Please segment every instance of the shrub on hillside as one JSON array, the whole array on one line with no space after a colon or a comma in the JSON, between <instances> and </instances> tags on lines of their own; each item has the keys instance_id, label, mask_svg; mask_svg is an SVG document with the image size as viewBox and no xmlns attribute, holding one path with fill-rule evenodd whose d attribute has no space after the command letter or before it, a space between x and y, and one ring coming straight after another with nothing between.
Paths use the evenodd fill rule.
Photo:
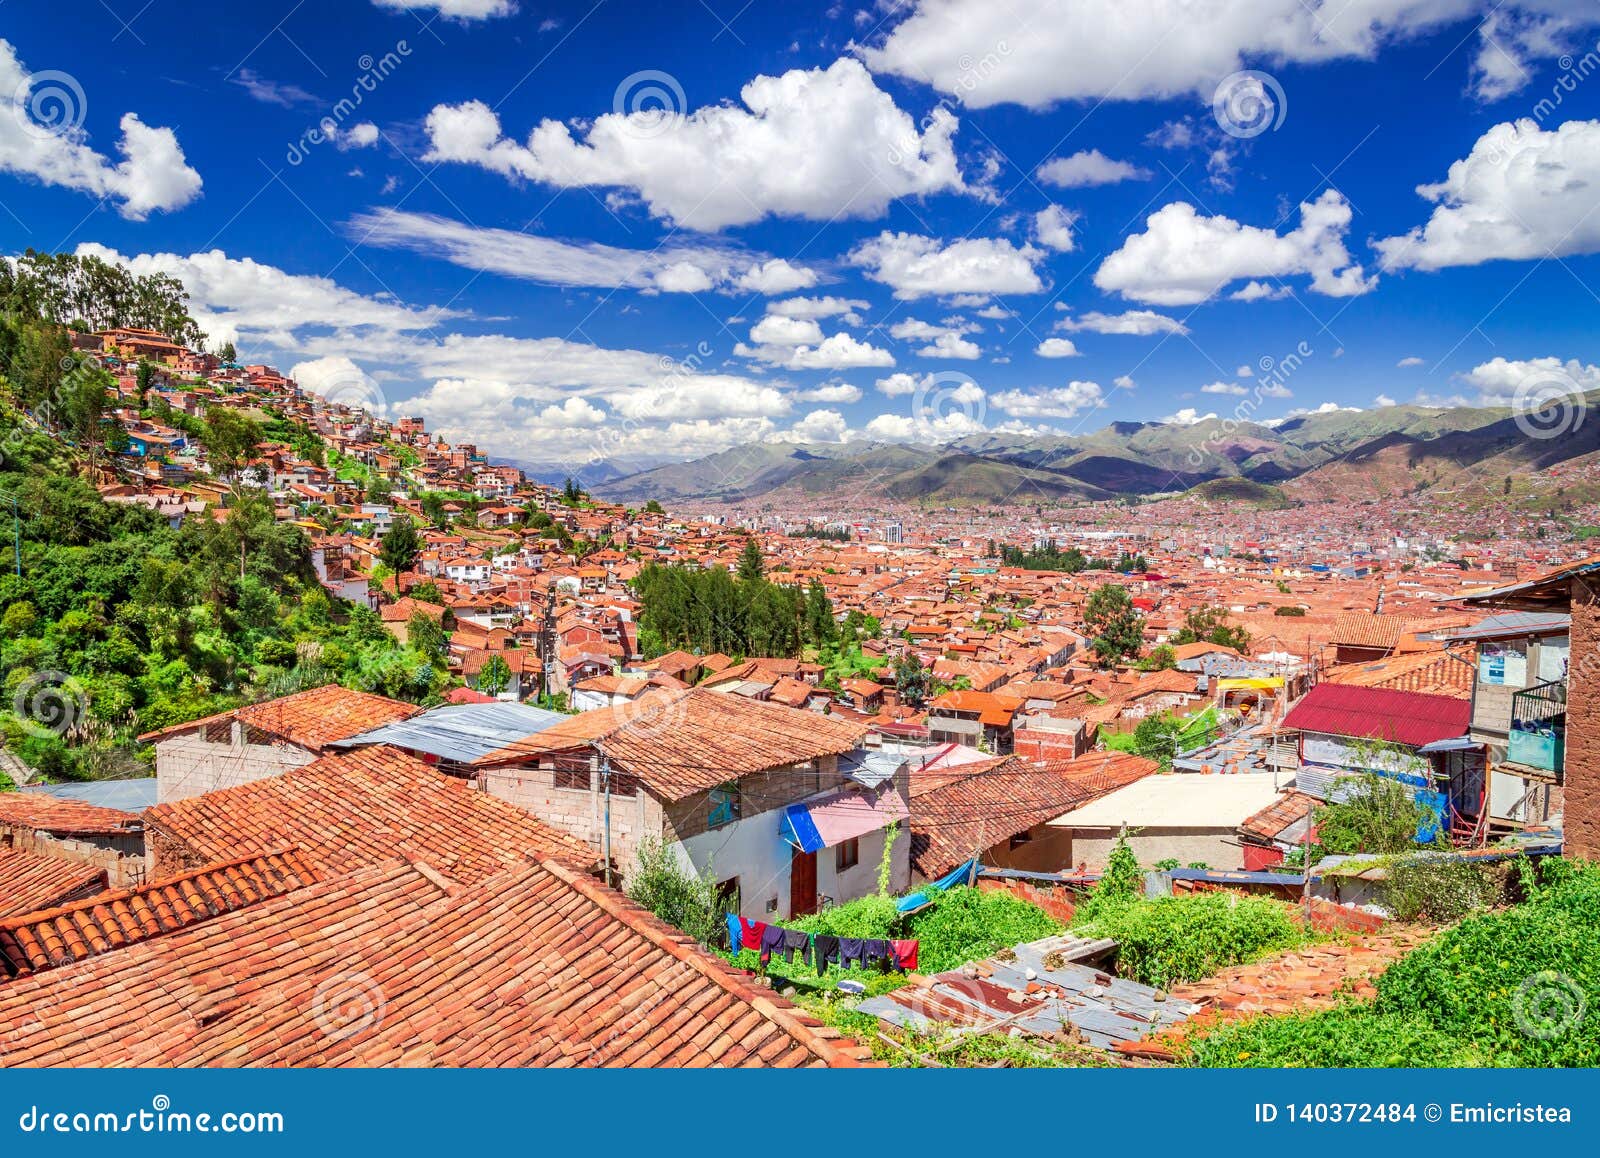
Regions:
<instances>
[{"instance_id":1,"label":"shrub on hillside","mask_svg":"<svg viewBox=\"0 0 1600 1158\"><path fill-rule=\"evenodd\" d=\"M1080 935L1111 937L1118 942L1117 971L1125 977L1159 987L1203 979L1228 966L1247 963L1309 940L1293 906L1272 899L1221 892L1206 892L1154 898L1134 898L1099 906L1090 919L1073 926Z\"/></svg>"}]
</instances>

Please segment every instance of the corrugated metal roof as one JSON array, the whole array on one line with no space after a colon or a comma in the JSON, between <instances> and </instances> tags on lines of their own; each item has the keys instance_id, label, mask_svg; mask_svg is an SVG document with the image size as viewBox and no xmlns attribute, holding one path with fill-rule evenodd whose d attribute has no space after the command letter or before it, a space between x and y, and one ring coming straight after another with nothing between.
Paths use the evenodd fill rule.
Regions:
<instances>
[{"instance_id":1,"label":"corrugated metal roof","mask_svg":"<svg viewBox=\"0 0 1600 1158\"><path fill-rule=\"evenodd\" d=\"M1536 634L1565 630L1570 627L1570 614L1549 612L1513 611L1490 616L1473 627L1457 629L1443 634L1454 640L1490 639L1505 636Z\"/></svg>"},{"instance_id":2,"label":"corrugated metal roof","mask_svg":"<svg viewBox=\"0 0 1600 1158\"><path fill-rule=\"evenodd\" d=\"M1005 1033L1013 1028L1025 1034L1055 1036L1068 1026L1075 1027L1087 1043L1105 1050L1183 1020L1199 1010L1199 1005L1159 995L1156 989L1074 962L1074 958L1103 952L1115 944L1108 941L1091 942L1063 934L1028 943L973 965L969 977L966 970L949 971L863 1002L856 1008L892 1024L924 1032L935 1027L961 1026Z\"/></svg>"},{"instance_id":3,"label":"corrugated metal roof","mask_svg":"<svg viewBox=\"0 0 1600 1158\"><path fill-rule=\"evenodd\" d=\"M1323 683L1310 690L1286 716L1281 727L1287 730L1313 731L1350 738L1380 740L1413 747L1465 734L1471 717L1471 702L1453 697L1390 689Z\"/></svg>"},{"instance_id":4,"label":"corrugated metal roof","mask_svg":"<svg viewBox=\"0 0 1600 1158\"><path fill-rule=\"evenodd\" d=\"M516 702L496 702L477 704L447 704L335 743L333 747L341 749L378 744L387 744L457 762L469 762L570 718L566 715Z\"/></svg>"},{"instance_id":5,"label":"corrugated metal roof","mask_svg":"<svg viewBox=\"0 0 1600 1158\"><path fill-rule=\"evenodd\" d=\"M60 798L78 800L88 804L130 813L141 813L158 802L157 779L153 776L133 779L97 781L84 783L45 785L29 785L24 791L41 793Z\"/></svg>"}]
</instances>

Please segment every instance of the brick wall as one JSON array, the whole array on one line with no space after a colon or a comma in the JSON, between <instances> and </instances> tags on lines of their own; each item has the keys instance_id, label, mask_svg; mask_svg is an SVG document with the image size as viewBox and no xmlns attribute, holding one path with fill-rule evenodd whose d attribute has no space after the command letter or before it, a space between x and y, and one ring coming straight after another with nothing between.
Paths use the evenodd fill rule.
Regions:
<instances>
[{"instance_id":1,"label":"brick wall","mask_svg":"<svg viewBox=\"0 0 1600 1158\"><path fill-rule=\"evenodd\" d=\"M1070 924L1075 915L1074 893L1066 888L1042 888L1028 881L995 879L984 879L977 882L980 890L990 892L1005 892L1017 899L1033 904L1064 924Z\"/></svg>"},{"instance_id":2,"label":"brick wall","mask_svg":"<svg viewBox=\"0 0 1600 1158\"><path fill-rule=\"evenodd\" d=\"M1600 859L1600 590L1581 578L1574 580L1571 596L1571 650L1565 747L1564 832L1566 856L1592 860Z\"/></svg>"}]
</instances>

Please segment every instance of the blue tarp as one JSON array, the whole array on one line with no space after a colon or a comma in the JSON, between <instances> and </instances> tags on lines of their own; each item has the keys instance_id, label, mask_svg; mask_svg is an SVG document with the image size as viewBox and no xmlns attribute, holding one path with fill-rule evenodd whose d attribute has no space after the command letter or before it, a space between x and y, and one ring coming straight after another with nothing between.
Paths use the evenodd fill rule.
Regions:
<instances>
[{"instance_id":1,"label":"blue tarp","mask_svg":"<svg viewBox=\"0 0 1600 1158\"><path fill-rule=\"evenodd\" d=\"M896 901L897 909L902 912L911 912L931 902L929 894L945 890L956 885L965 883L976 867L977 861L971 860L959 866L943 877Z\"/></svg>"},{"instance_id":2,"label":"blue tarp","mask_svg":"<svg viewBox=\"0 0 1600 1158\"><path fill-rule=\"evenodd\" d=\"M781 830L784 839L804 852L808 853L817 851L826 846L807 808L803 805L790 805L785 807Z\"/></svg>"}]
</instances>

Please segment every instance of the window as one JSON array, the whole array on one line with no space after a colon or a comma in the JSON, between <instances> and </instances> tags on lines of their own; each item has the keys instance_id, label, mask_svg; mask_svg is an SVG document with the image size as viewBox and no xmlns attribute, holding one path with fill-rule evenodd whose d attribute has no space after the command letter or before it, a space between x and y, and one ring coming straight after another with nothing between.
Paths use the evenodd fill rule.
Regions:
<instances>
[{"instance_id":1,"label":"window","mask_svg":"<svg viewBox=\"0 0 1600 1158\"><path fill-rule=\"evenodd\" d=\"M558 768L553 772L555 788L588 791L590 787L590 770L586 768Z\"/></svg>"},{"instance_id":2,"label":"window","mask_svg":"<svg viewBox=\"0 0 1600 1158\"><path fill-rule=\"evenodd\" d=\"M842 872L858 865L860 856L859 838L851 838L836 846L836 872Z\"/></svg>"},{"instance_id":3,"label":"window","mask_svg":"<svg viewBox=\"0 0 1600 1158\"><path fill-rule=\"evenodd\" d=\"M714 830L737 821L741 815L741 800L738 782L729 782L708 791L709 803L708 827Z\"/></svg>"},{"instance_id":4,"label":"window","mask_svg":"<svg viewBox=\"0 0 1600 1158\"><path fill-rule=\"evenodd\" d=\"M1023 832L1012 835L1009 840L1009 849L1014 850L1031 842L1033 836L1028 832Z\"/></svg>"},{"instance_id":5,"label":"window","mask_svg":"<svg viewBox=\"0 0 1600 1158\"><path fill-rule=\"evenodd\" d=\"M738 913L740 902L740 879L737 875L720 882L715 886L717 901L722 912Z\"/></svg>"}]
</instances>

